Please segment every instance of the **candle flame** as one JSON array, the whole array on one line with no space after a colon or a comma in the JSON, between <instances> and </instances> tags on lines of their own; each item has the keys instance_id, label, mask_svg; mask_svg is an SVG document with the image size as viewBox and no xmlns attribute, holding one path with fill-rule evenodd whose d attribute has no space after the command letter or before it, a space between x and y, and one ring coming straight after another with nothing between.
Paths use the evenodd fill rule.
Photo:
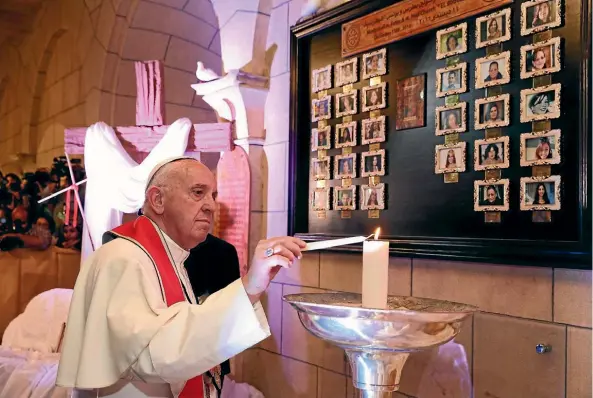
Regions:
<instances>
[{"instance_id":1,"label":"candle flame","mask_svg":"<svg viewBox=\"0 0 593 398\"><path fill-rule=\"evenodd\" d=\"M378 240L378 237L380 233L380 227L378 227L375 232L374 235L374 239L377 240Z\"/></svg>"}]
</instances>

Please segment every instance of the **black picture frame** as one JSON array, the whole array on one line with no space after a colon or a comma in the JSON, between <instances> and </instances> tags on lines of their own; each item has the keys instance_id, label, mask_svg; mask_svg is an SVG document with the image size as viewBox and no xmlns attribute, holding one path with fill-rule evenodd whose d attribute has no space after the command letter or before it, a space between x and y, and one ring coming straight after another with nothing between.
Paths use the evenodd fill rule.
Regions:
<instances>
[{"instance_id":1,"label":"black picture frame","mask_svg":"<svg viewBox=\"0 0 593 398\"><path fill-rule=\"evenodd\" d=\"M532 266L583 269L592 269L591 244L592 240L591 181L591 90L591 0L564 0L581 7L579 32L574 34L582 37L580 48L574 50L574 54L586 54L578 57L578 67L573 68L578 77L578 131L573 131L575 138L572 142L577 144L575 167L571 167L572 173L568 178L573 180L577 198L576 211L578 221L573 224L575 239L550 241L523 239L505 239L493 233L492 238L452 238L444 236L384 236L390 243L390 254L396 256ZM325 31L338 29L342 24L395 3L387 0L352 0L326 12L307 19L292 27L290 41L290 133L289 146L288 216L288 232L306 241L316 241L371 233L362 224L358 234L320 233L309 232L309 136L298 132L310 130L310 110L311 94L308 89L310 80L310 55L312 39ZM511 180L512 207L519 214L519 204L516 199L519 191L519 178L514 176ZM335 252L362 252L362 244L328 249ZM519 163L519 140L515 138L511 162ZM473 30L473 22L480 15L456 22L449 25L469 21ZM518 73L513 72L511 86L519 79ZM519 103L518 98L514 97L511 106L518 109ZM525 132L530 131L531 124L520 124ZM518 12L513 8L513 25L517 19ZM469 106L471 114L468 120L473 120L473 107ZM392 190L394 184L390 181L385 181ZM472 49L476 46L471 41L468 48ZM347 57L363 57L361 53ZM468 147L468 153L473 153L473 147ZM442 184L449 187L456 184ZM515 118L512 123L520 123ZM494 230L497 226L489 226ZM395 99L389 103L395 104Z\"/></svg>"}]
</instances>

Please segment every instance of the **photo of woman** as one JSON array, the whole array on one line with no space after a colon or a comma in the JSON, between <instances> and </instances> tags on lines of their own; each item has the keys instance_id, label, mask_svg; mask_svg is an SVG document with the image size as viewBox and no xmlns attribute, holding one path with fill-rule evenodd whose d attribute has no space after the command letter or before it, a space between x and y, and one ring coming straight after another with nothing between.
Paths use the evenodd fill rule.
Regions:
<instances>
[{"instance_id":1,"label":"photo of woman","mask_svg":"<svg viewBox=\"0 0 593 398\"><path fill-rule=\"evenodd\" d=\"M337 103L336 117L341 117L349 115L353 115L357 113L357 106L358 90L353 90L347 93L340 93L336 94L336 105Z\"/></svg>"},{"instance_id":2,"label":"photo of woman","mask_svg":"<svg viewBox=\"0 0 593 398\"><path fill-rule=\"evenodd\" d=\"M509 93L497 96L479 99L475 101L475 108L474 115L475 129L478 130L487 128L507 126L510 122L509 117L510 97Z\"/></svg>"},{"instance_id":3,"label":"photo of woman","mask_svg":"<svg viewBox=\"0 0 593 398\"><path fill-rule=\"evenodd\" d=\"M331 77L331 73L332 65L328 65L318 69L314 69L312 72L312 92L318 92L324 90L330 89L332 85Z\"/></svg>"},{"instance_id":4,"label":"photo of woman","mask_svg":"<svg viewBox=\"0 0 593 398\"><path fill-rule=\"evenodd\" d=\"M532 121L552 119L560 117L560 94L561 84L554 84L547 86L541 87L534 89L521 90L520 109L521 122L528 122Z\"/></svg>"},{"instance_id":5,"label":"photo of woman","mask_svg":"<svg viewBox=\"0 0 593 398\"><path fill-rule=\"evenodd\" d=\"M557 27L561 25L560 0L538 0L534 1L528 1L521 4L521 35L526 36L538 32L552 28Z\"/></svg>"},{"instance_id":6,"label":"photo of woman","mask_svg":"<svg viewBox=\"0 0 593 398\"><path fill-rule=\"evenodd\" d=\"M558 164L561 160L560 149L561 151L561 131L557 129L548 131L527 133L521 134L520 139L520 146L521 166L529 166L549 164Z\"/></svg>"},{"instance_id":7,"label":"photo of woman","mask_svg":"<svg viewBox=\"0 0 593 398\"><path fill-rule=\"evenodd\" d=\"M385 175L385 149L381 149L376 151L370 151L361 153L361 177L380 176Z\"/></svg>"},{"instance_id":8,"label":"photo of woman","mask_svg":"<svg viewBox=\"0 0 593 398\"><path fill-rule=\"evenodd\" d=\"M509 179L500 179L498 180L488 180L474 181L474 211L509 211Z\"/></svg>"},{"instance_id":9,"label":"photo of woman","mask_svg":"<svg viewBox=\"0 0 593 398\"><path fill-rule=\"evenodd\" d=\"M322 120L326 120L331 118L331 96L328 95L320 99L316 99L316 98L312 100L312 110L311 108L312 116L312 122L316 122Z\"/></svg>"},{"instance_id":10,"label":"photo of woman","mask_svg":"<svg viewBox=\"0 0 593 398\"><path fill-rule=\"evenodd\" d=\"M385 48L369 53L363 54L362 59L363 79L369 79L373 77L384 75L387 73L387 68L386 49Z\"/></svg>"},{"instance_id":11,"label":"photo of woman","mask_svg":"<svg viewBox=\"0 0 593 398\"><path fill-rule=\"evenodd\" d=\"M331 141L330 137L331 133L331 126L327 126L323 128L316 128L312 129L311 144L311 151L316 151L326 149L331 149Z\"/></svg>"},{"instance_id":12,"label":"photo of woman","mask_svg":"<svg viewBox=\"0 0 593 398\"><path fill-rule=\"evenodd\" d=\"M378 109L386 108L386 82L377 85L364 87L363 86L362 93L362 98L363 102L362 111L366 112Z\"/></svg>"},{"instance_id":13,"label":"photo of woman","mask_svg":"<svg viewBox=\"0 0 593 398\"><path fill-rule=\"evenodd\" d=\"M466 111L467 103L462 102L455 105L437 107L435 110L435 135L441 135L465 132L466 130Z\"/></svg>"},{"instance_id":14,"label":"photo of woman","mask_svg":"<svg viewBox=\"0 0 593 398\"><path fill-rule=\"evenodd\" d=\"M509 137L507 136L493 138L476 140L474 147L474 169L477 171L493 169L509 168Z\"/></svg>"},{"instance_id":15,"label":"photo of woman","mask_svg":"<svg viewBox=\"0 0 593 398\"><path fill-rule=\"evenodd\" d=\"M524 79L556 72L560 71L561 67L560 52L561 37L557 37L552 39L532 45L522 46L521 49L521 78Z\"/></svg>"},{"instance_id":16,"label":"photo of woman","mask_svg":"<svg viewBox=\"0 0 593 398\"><path fill-rule=\"evenodd\" d=\"M521 178L521 190L520 192L521 210L560 210L560 192L561 176L551 176L546 178L536 177L525 177Z\"/></svg>"},{"instance_id":17,"label":"photo of woman","mask_svg":"<svg viewBox=\"0 0 593 398\"><path fill-rule=\"evenodd\" d=\"M330 210L330 199L329 197L331 188L315 188L313 192L312 205L312 209L315 211L319 211Z\"/></svg>"},{"instance_id":18,"label":"photo of woman","mask_svg":"<svg viewBox=\"0 0 593 398\"><path fill-rule=\"evenodd\" d=\"M311 161L311 174L314 180L330 180L330 160L329 156L324 158L313 158Z\"/></svg>"},{"instance_id":19,"label":"photo of woman","mask_svg":"<svg viewBox=\"0 0 593 398\"><path fill-rule=\"evenodd\" d=\"M480 48L509 40L511 38L510 25L511 8L505 9L476 19L476 30L475 34L476 40L476 48Z\"/></svg>"},{"instance_id":20,"label":"photo of woman","mask_svg":"<svg viewBox=\"0 0 593 398\"><path fill-rule=\"evenodd\" d=\"M367 145L373 143L384 142L386 138L385 136L386 122L386 116L378 116L380 117L367 119L362 120L362 145Z\"/></svg>"},{"instance_id":21,"label":"photo of woman","mask_svg":"<svg viewBox=\"0 0 593 398\"><path fill-rule=\"evenodd\" d=\"M336 87L340 87L349 84L354 83L358 81L358 58L353 58L348 60L337 63L335 67L335 83Z\"/></svg>"},{"instance_id":22,"label":"photo of woman","mask_svg":"<svg viewBox=\"0 0 593 398\"><path fill-rule=\"evenodd\" d=\"M351 154L343 155L336 155L335 158L334 175L334 179L356 178L356 153Z\"/></svg>"},{"instance_id":23,"label":"photo of woman","mask_svg":"<svg viewBox=\"0 0 593 398\"><path fill-rule=\"evenodd\" d=\"M385 184L382 183L374 185L361 185L360 192L360 206L361 210L381 210L385 209Z\"/></svg>"},{"instance_id":24,"label":"photo of woman","mask_svg":"<svg viewBox=\"0 0 593 398\"><path fill-rule=\"evenodd\" d=\"M460 142L455 144L436 145L435 150L435 174L451 173L456 172L464 172L466 169L466 142Z\"/></svg>"},{"instance_id":25,"label":"photo of woman","mask_svg":"<svg viewBox=\"0 0 593 398\"><path fill-rule=\"evenodd\" d=\"M334 189L334 203L333 208L336 210L356 210L356 186L353 185L348 187L336 186Z\"/></svg>"},{"instance_id":26,"label":"photo of woman","mask_svg":"<svg viewBox=\"0 0 593 398\"><path fill-rule=\"evenodd\" d=\"M437 49L436 59L442 59L454 55L463 53L467 51L467 23L464 23L442 30L437 31Z\"/></svg>"},{"instance_id":27,"label":"photo of woman","mask_svg":"<svg viewBox=\"0 0 593 398\"><path fill-rule=\"evenodd\" d=\"M350 122L336 125L335 147L338 148L349 147L357 145L357 122Z\"/></svg>"}]
</instances>

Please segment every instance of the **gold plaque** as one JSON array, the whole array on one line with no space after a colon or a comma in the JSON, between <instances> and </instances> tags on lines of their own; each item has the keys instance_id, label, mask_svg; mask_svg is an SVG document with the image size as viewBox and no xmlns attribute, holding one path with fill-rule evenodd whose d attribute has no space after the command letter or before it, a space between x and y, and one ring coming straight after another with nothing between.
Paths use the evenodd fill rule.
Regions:
<instances>
[{"instance_id":1,"label":"gold plaque","mask_svg":"<svg viewBox=\"0 0 593 398\"><path fill-rule=\"evenodd\" d=\"M455 94L456 95L450 95L445 97L445 101L446 105L454 105L458 103L459 101L459 95Z\"/></svg>"},{"instance_id":2,"label":"gold plaque","mask_svg":"<svg viewBox=\"0 0 593 398\"><path fill-rule=\"evenodd\" d=\"M547 177L551 175L551 165L539 165L537 166L532 166L532 176L537 177Z\"/></svg>"},{"instance_id":3,"label":"gold plaque","mask_svg":"<svg viewBox=\"0 0 593 398\"><path fill-rule=\"evenodd\" d=\"M375 186L376 185L380 183L380 179L379 176L373 176L369 177L369 185Z\"/></svg>"},{"instance_id":4,"label":"gold plaque","mask_svg":"<svg viewBox=\"0 0 593 398\"><path fill-rule=\"evenodd\" d=\"M552 30L548 30L548 31L537 33L533 35L533 43L537 43L543 41L549 40L552 39L553 35L553 31Z\"/></svg>"},{"instance_id":5,"label":"gold plaque","mask_svg":"<svg viewBox=\"0 0 593 398\"><path fill-rule=\"evenodd\" d=\"M348 187L352 185L352 180L351 178L341 179L342 185L344 187Z\"/></svg>"},{"instance_id":6,"label":"gold plaque","mask_svg":"<svg viewBox=\"0 0 593 398\"><path fill-rule=\"evenodd\" d=\"M370 118L376 118L380 116L381 116L381 111L379 110L374 110L370 112Z\"/></svg>"},{"instance_id":7,"label":"gold plaque","mask_svg":"<svg viewBox=\"0 0 593 398\"><path fill-rule=\"evenodd\" d=\"M380 149L381 149L380 143L371 143L373 144L369 144L369 150L372 151L376 151Z\"/></svg>"},{"instance_id":8,"label":"gold plaque","mask_svg":"<svg viewBox=\"0 0 593 398\"><path fill-rule=\"evenodd\" d=\"M453 56L445 58L445 62L446 66L448 67L457 65L460 61L460 60L459 56Z\"/></svg>"},{"instance_id":9,"label":"gold plaque","mask_svg":"<svg viewBox=\"0 0 593 398\"><path fill-rule=\"evenodd\" d=\"M347 115L342 118L343 122L343 123L347 123L352 122L352 115Z\"/></svg>"},{"instance_id":10,"label":"gold plaque","mask_svg":"<svg viewBox=\"0 0 593 398\"><path fill-rule=\"evenodd\" d=\"M501 221L501 212L485 212L484 215L484 219L485 223L500 223Z\"/></svg>"},{"instance_id":11,"label":"gold plaque","mask_svg":"<svg viewBox=\"0 0 593 398\"><path fill-rule=\"evenodd\" d=\"M380 210L369 210L368 213L368 218L376 219L379 218L380 214Z\"/></svg>"},{"instance_id":12,"label":"gold plaque","mask_svg":"<svg viewBox=\"0 0 593 398\"><path fill-rule=\"evenodd\" d=\"M316 183L316 187L319 188L325 188L326 186L326 180L317 180Z\"/></svg>"},{"instance_id":13,"label":"gold plaque","mask_svg":"<svg viewBox=\"0 0 593 398\"><path fill-rule=\"evenodd\" d=\"M535 88L545 86L552 84L552 76L550 75L545 75L543 76L537 76L533 78L533 88Z\"/></svg>"},{"instance_id":14,"label":"gold plaque","mask_svg":"<svg viewBox=\"0 0 593 398\"><path fill-rule=\"evenodd\" d=\"M318 211L317 214L317 218L320 219L326 219L326 211Z\"/></svg>"},{"instance_id":15,"label":"gold plaque","mask_svg":"<svg viewBox=\"0 0 593 398\"><path fill-rule=\"evenodd\" d=\"M318 98L321 99L326 96L327 96L328 92L327 90L323 90L318 92Z\"/></svg>"},{"instance_id":16,"label":"gold plaque","mask_svg":"<svg viewBox=\"0 0 593 398\"><path fill-rule=\"evenodd\" d=\"M342 153L343 155L347 155L352 153L352 147L345 147L343 148L342 149Z\"/></svg>"},{"instance_id":17,"label":"gold plaque","mask_svg":"<svg viewBox=\"0 0 593 398\"><path fill-rule=\"evenodd\" d=\"M318 121L318 128L325 128L327 125L327 120L322 120Z\"/></svg>"},{"instance_id":18,"label":"gold plaque","mask_svg":"<svg viewBox=\"0 0 593 398\"><path fill-rule=\"evenodd\" d=\"M500 95L502 94L502 86L493 86L495 87L490 87L486 88L486 96L488 97Z\"/></svg>"},{"instance_id":19,"label":"gold plaque","mask_svg":"<svg viewBox=\"0 0 593 398\"><path fill-rule=\"evenodd\" d=\"M551 121L549 120L544 120L540 121L536 121L532 122L532 131L536 132L539 131L544 131L551 130Z\"/></svg>"},{"instance_id":20,"label":"gold plaque","mask_svg":"<svg viewBox=\"0 0 593 398\"><path fill-rule=\"evenodd\" d=\"M487 128L485 132L485 136L487 139L490 138L496 138L501 136L502 134L502 129L498 127L499 128Z\"/></svg>"},{"instance_id":21,"label":"gold plaque","mask_svg":"<svg viewBox=\"0 0 593 398\"><path fill-rule=\"evenodd\" d=\"M501 170L499 169L493 169L491 170L486 170L485 173L485 179L488 180L497 180L501 178Z\"/></svg>"},{"instance_id":22,"label":"gold plaque","mask_svg":"<svg viewBox=\"0 0 593 398\"><path fill-rule=\"evenodd\" d=\"M326 150L318 150L318 158L323 158L327 156L327 154Z\"/></svg>"},{"instance_id":23,"label":"gold plaque","mask_svg":"<svg viewBox=\"0 0 593 398\"><path fill-rule=\"evenodd\" d=\"M493 55L501 53L503 51L502 44L503 43L499 43L497 44L491 45L487 47L486 48L486 54L489 55Z\"/></svg>"},{"instance_id":24,"label":"gold plaque","mask_svg":"<svg viewBox=\"0 0 593 398\"><path fill-rule=\"evenodd\" d=\"M449 134L445 135L445 144L455 144L459 142L459 133L452 133L454 134Z\"/></svg>"},{"instance_id":25,"label":"gold plaque","mask_svg":"<svg viewBox=\"0 0 593 398\"><path fill-rule=\"evenodd\" d=\"M341 218L346 219L347 219L351 218L351 214L352 214L351 210L342 210L341 213Z\"/></svg>"},{"instance_id":26,"label":"gold plaque","mask_svg":"<svg viewBox=\"0 0 593 398\"><path fill-rule=\"evenodd\" d=\"M343 87L343 93L347 93L353 90L353 84L351 83L349 84L348 84L344 86Z\"/></svg>"},{"instance_id":27,"label":"gold plaque","mask_svg":"<svg viewBox=\"0 0 593 398\"><path fill-rule=\"evenodd\" d=\"M444 176L444 182L447 183L458 183L459 179L459 173L445 173Z\"/></svg>"},{"instance_id":28,"label":"gold plaque","mask_svg":"<svg viewBox=\"0 0 593 398\"><path fill-rule=\"evenodd\" d=\"M380 76L377 76L370 79L370 85L372 86L376 85L381 84L382 81Z\"/></svg>"},{"instance_id":29,"label":"gold plaque","mask_svg":"<svg viewBox=\"0 0 593 398\"><path fill-rule=\"evenodd\" d=\"M533 211L532 214L532 222L537 223L548 223L552 221L552 212L550 211Z\"/></svg>"}]
</instances>

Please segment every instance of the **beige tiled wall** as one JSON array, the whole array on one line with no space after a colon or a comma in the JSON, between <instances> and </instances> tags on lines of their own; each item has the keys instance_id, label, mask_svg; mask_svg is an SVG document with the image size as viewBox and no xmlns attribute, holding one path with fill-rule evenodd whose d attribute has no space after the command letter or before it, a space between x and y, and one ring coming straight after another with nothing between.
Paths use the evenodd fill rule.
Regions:
<instances>
[{"instance_id":1,"label":"beige tiled wall","mask_svg":"<svg viewBox=\"0 0 593 398\"><path fill-rule=\"evenodd\" d=\"M472 390L475 398L509 397L526 398L591 398L591 272L527 267L500 266L485 264L391 258L389 277L389 294L422 296L474 304L483 310L467 323L453 342L434 350L412 354L404 367L400 392L393 397L435 398L440 397L471 397ZM328 253L307 253L292 269L282 270L269 290L264 302L273 336L244 355L244 380L261 390L267 398L337 398L354 396L348 366L342 351L310 335L302 326L295 311L281 299L283 295L302 292L340 291L360 292L361 276L361 255ZM536 344L546 344L552 348L548 354L536 354Z\"/></svg>"}]
</instances>

